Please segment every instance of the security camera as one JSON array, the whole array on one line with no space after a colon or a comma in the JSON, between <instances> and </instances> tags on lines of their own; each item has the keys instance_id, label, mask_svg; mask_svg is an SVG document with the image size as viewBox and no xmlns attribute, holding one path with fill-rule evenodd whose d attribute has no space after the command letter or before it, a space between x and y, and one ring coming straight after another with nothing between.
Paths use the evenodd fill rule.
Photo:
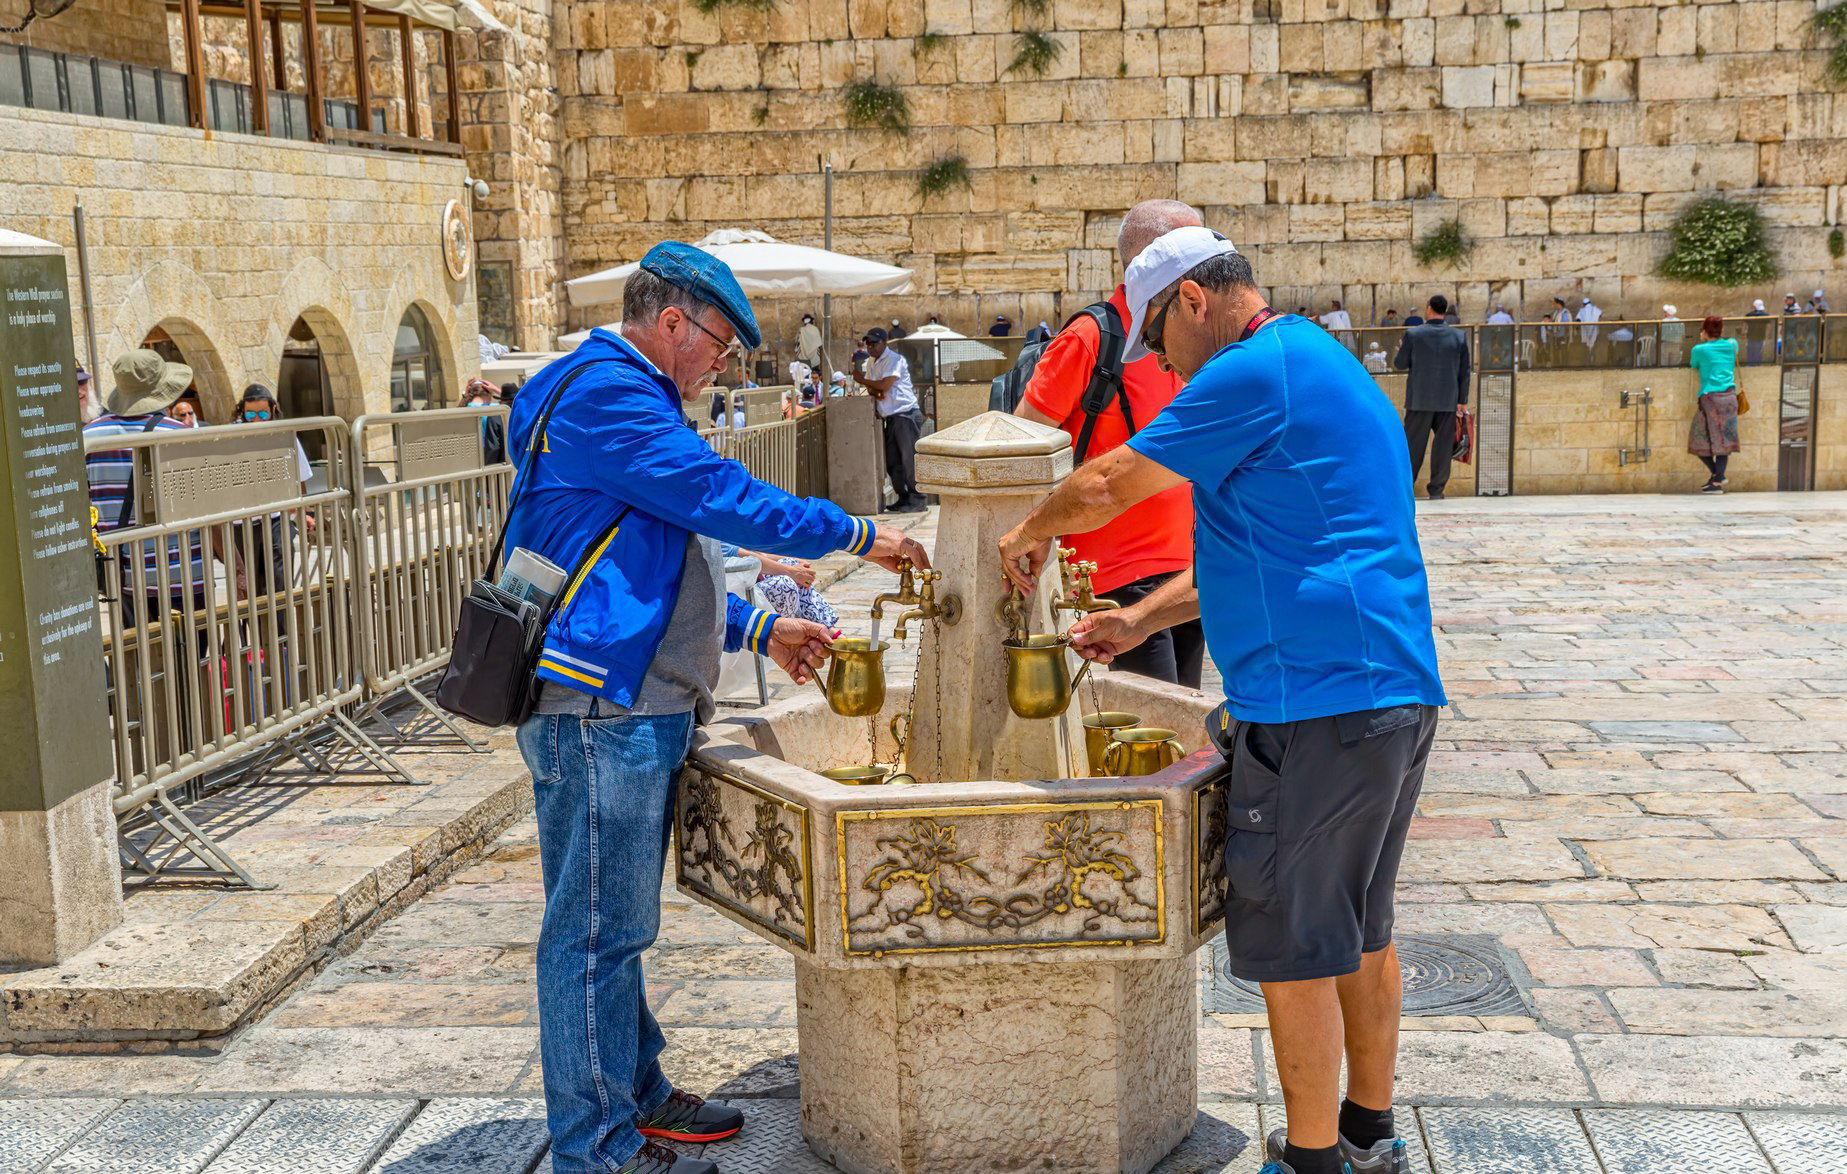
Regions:
<instances>
[{"instance_id":1,"label":"security camera","mask_svg":"<svg viewBox=\"0 0 1847 1174\"><path fill-rule=\"evenodd\" d=\"M489 195L489 188L485 181L471 176L464 176L464 187L470 189L475 199L483 200Z\"/></svg>"}]
</instances>

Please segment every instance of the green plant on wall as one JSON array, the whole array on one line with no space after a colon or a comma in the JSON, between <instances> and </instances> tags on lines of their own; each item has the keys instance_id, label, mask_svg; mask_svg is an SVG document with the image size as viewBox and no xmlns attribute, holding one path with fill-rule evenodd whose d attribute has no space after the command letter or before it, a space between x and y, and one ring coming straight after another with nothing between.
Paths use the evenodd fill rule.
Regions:
<instances>
[{"instance_id":1,"label":"green plant on wall","mask_svg":"<svg viewBox=\"0 0 1847 1174\"><path fill-rule=\"evenodd\" d=\"M1841 228L1837 227L1830 231L1827 240L1827 248L1831 257L1838 260L1847 254L1847 237Z\"/></svg>"},{"instance_id":2,"label":"green plant on wall","mask_svg":"<svg viewBox=\"0 0 1847 1174\"><path fill-rule=\"evenodd\" d=\"M1048 12L1050 0L1011 0L1012 9L1023 18L1043 18Z\"/></svg>"},{"instance_id":3,"label":"green plant on wall","mask_svg":"<svg viewBox=\"0 0 1847 1174\"><path fill-rule=\"evenodd\" d=\"M930 55L947 44L947 38L944 34L927 31L918 35L915 41L915 48L919 56Z\"/></svg>"},{"instance_id":4,"label":"green plant on wall","mask_svg":"<svg viewBox=\"0 0 1847 1174\"><path fill-rule=\"evenodd\" d=\"M1037 77L1044 76L1061 54L1061 45L1039 31L1028 31L1019 35L1015 42L1016 54L1005 72L1027 74Z\"/></svg>"},{"instance_id":5,"label":"green plant on wall","mask_svg":"<svg viewBox=\"0 0 1847 1174\"><path fill-rule=\"evenodd\" d=\"M968 163L960 154L937 159L920 173L916 187L921 198L925 199L944 194L955 188L971 189L972 185Z\"/></svg>"},{"instance_id":6,"label":"green plant on wall","mask_svg":"<svg viewBox=\"0 0 1847 1174\"><path fill-rule=\"evenodd\" d=\"M847 122L853 127L876 128L902 135L908 135L910 129L908 103L903 93L897 87L862 79L848 84L843 92L843 100Z\"/></svg>"},{"instance_id":7,"label":"green plant on wall","mask_svg":"<svg viewBox=\"0 0 1847 1174\"><path fill-rule=\"evenodd\" d=\"M1415 245L1415 255L1418 263L1427 267L1441 263L1453 268L1462 265L1475 249L1476 242L1465 231L1459 219L1452 218L1435 226L1425 233Z\"/></svg>"},{"instance_id":8,"label":"green plant on wall","mask_svg":"<svg viewBox=\"0 0 1847 1174\"><path fill-rule=\"evenodd\" d=\"M694 7L702 13L711 14L725 8L736 8L766 10L776 7L778 0L694 0Z\"/></svg>"},{"instance_id":9,"label":"green plant on wall","mask_svg":"<svg viewBox=\"0 0 1847 1174\"><path fill-rule=\"evenodd\" d=\"M1825 9L1818 9L1810 19L1814 29L1832 39L1826 70L1827 79L1836 86L1847 86L1847 2L1842 2Z\"/></svg>"},{"instance_id":10,"label":"green plant on wall","mask_svg":"<svg viewBox=\"0 0 1847 1174\"><path fill-rule=\"evenodd\" d=\"M1763 215L1755 206L1736 204L1716 195L1691 204L1679 216L1670 230L1670 248L1656 272L1663 277L1731 288L1772 279L1781 271L1768 241Z\"/></svg>"}]
</instances>

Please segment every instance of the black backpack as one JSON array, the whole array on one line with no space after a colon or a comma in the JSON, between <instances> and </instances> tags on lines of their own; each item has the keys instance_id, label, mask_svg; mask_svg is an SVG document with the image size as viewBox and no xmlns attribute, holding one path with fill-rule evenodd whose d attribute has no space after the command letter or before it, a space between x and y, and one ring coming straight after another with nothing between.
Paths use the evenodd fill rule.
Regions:
<instances>
[{"instance_id":1,"label":"black backpack","mask_svg":"<svg viewBox=\"0 0 1847 1174\"><path fill-rule=\"evenodd\" d=\"M1110 302L1104 301L1087 306L1069 319L1060 327L1060 334L1080 317L1089 316L1098 324L1100 339L1097 361L1081 402L1086 418L1076 441L1074 463L1080 464L1086 459L1097 419L1113 399L1118 403L1130 436L1137 431L1123 379L1122 358L1127 342L1126 330L1118 312ZM991 382L989 410L1011 413L1017 408L1039 360L1049 342L1037 342L1024 347L1012 368Z\"/></svg>"}]
</instances>

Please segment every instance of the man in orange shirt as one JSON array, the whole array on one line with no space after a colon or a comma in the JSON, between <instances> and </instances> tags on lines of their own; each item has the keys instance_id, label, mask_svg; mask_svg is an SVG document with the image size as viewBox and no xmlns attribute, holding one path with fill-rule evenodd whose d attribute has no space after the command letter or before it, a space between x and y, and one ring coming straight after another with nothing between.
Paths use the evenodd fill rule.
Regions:
<instances>
[{"instance_id":1,"label":"man in orange shirt","mask_svg":"<svg viewBox=\"0 0 1847 1174\"><path fill-rule=\"evenodd\" d=\"M1066 536L1064 543L1077 551L1076 558L1095 562L1099 568L1094 577L1095 591L1125 606L1139 601L1174 575L1192 566L1194 518L1189 486L1182 484L1150 497L1094 531ZM1083 401L1098 362L1103 333L1095 317L1082 312L1067 323L1041 354L1014 414L1065 430L1077 443L1084 433L1087 416ZM1152 421L1183 387L1180 378L1150 355L1123 366L1119 391L1112 388L1109 402L1099 413L1080 461L1096 458L1126 442L1133 431ZM1114 660L1111 667L1197 688L1201 677L1205 641L1199 620L1191 620L1157 634ZM1128 210L1119 233L1118 250L1125 269L1154 239L1174 229L1204 223L1197 210L1175 200L1148 200ZM1123 286L1119 283L1107 301L1125 330L1129 317Z\"/></svg>"}]
</instances>

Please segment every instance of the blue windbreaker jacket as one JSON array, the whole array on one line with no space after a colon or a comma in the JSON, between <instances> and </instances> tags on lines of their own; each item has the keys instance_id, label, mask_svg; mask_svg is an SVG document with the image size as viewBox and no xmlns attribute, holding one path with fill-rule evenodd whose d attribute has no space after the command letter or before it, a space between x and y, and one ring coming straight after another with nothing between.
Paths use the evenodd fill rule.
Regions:
<instances>
[{"instance_id":1,"label":"blue windbreaker jacket","mask_svg":"<svg viewBox=\"0 0 1847 1174\"><path fill-rule=\"evenodd\" d=\"M517 484L507 547L525 547L569 570L602 537L624 506L633 507L578 577L567 583L546 634L537 676L624 706L631 706L676 604L687 535L694 532L753 549L812 558L837 550L863 555L872 546L874 526L824 500L800 498L753 478L745 466L716 454L684 420L677 388L626 340L598 328L576 351L546 366L520 390L508 427L509 460L520 468L546 401L572 369L590 364L564 392L552 414L546 438L527 477ZM766 651L773 615L731 594L727 608L725 651Z\"/></svg>"}]
</instances>

